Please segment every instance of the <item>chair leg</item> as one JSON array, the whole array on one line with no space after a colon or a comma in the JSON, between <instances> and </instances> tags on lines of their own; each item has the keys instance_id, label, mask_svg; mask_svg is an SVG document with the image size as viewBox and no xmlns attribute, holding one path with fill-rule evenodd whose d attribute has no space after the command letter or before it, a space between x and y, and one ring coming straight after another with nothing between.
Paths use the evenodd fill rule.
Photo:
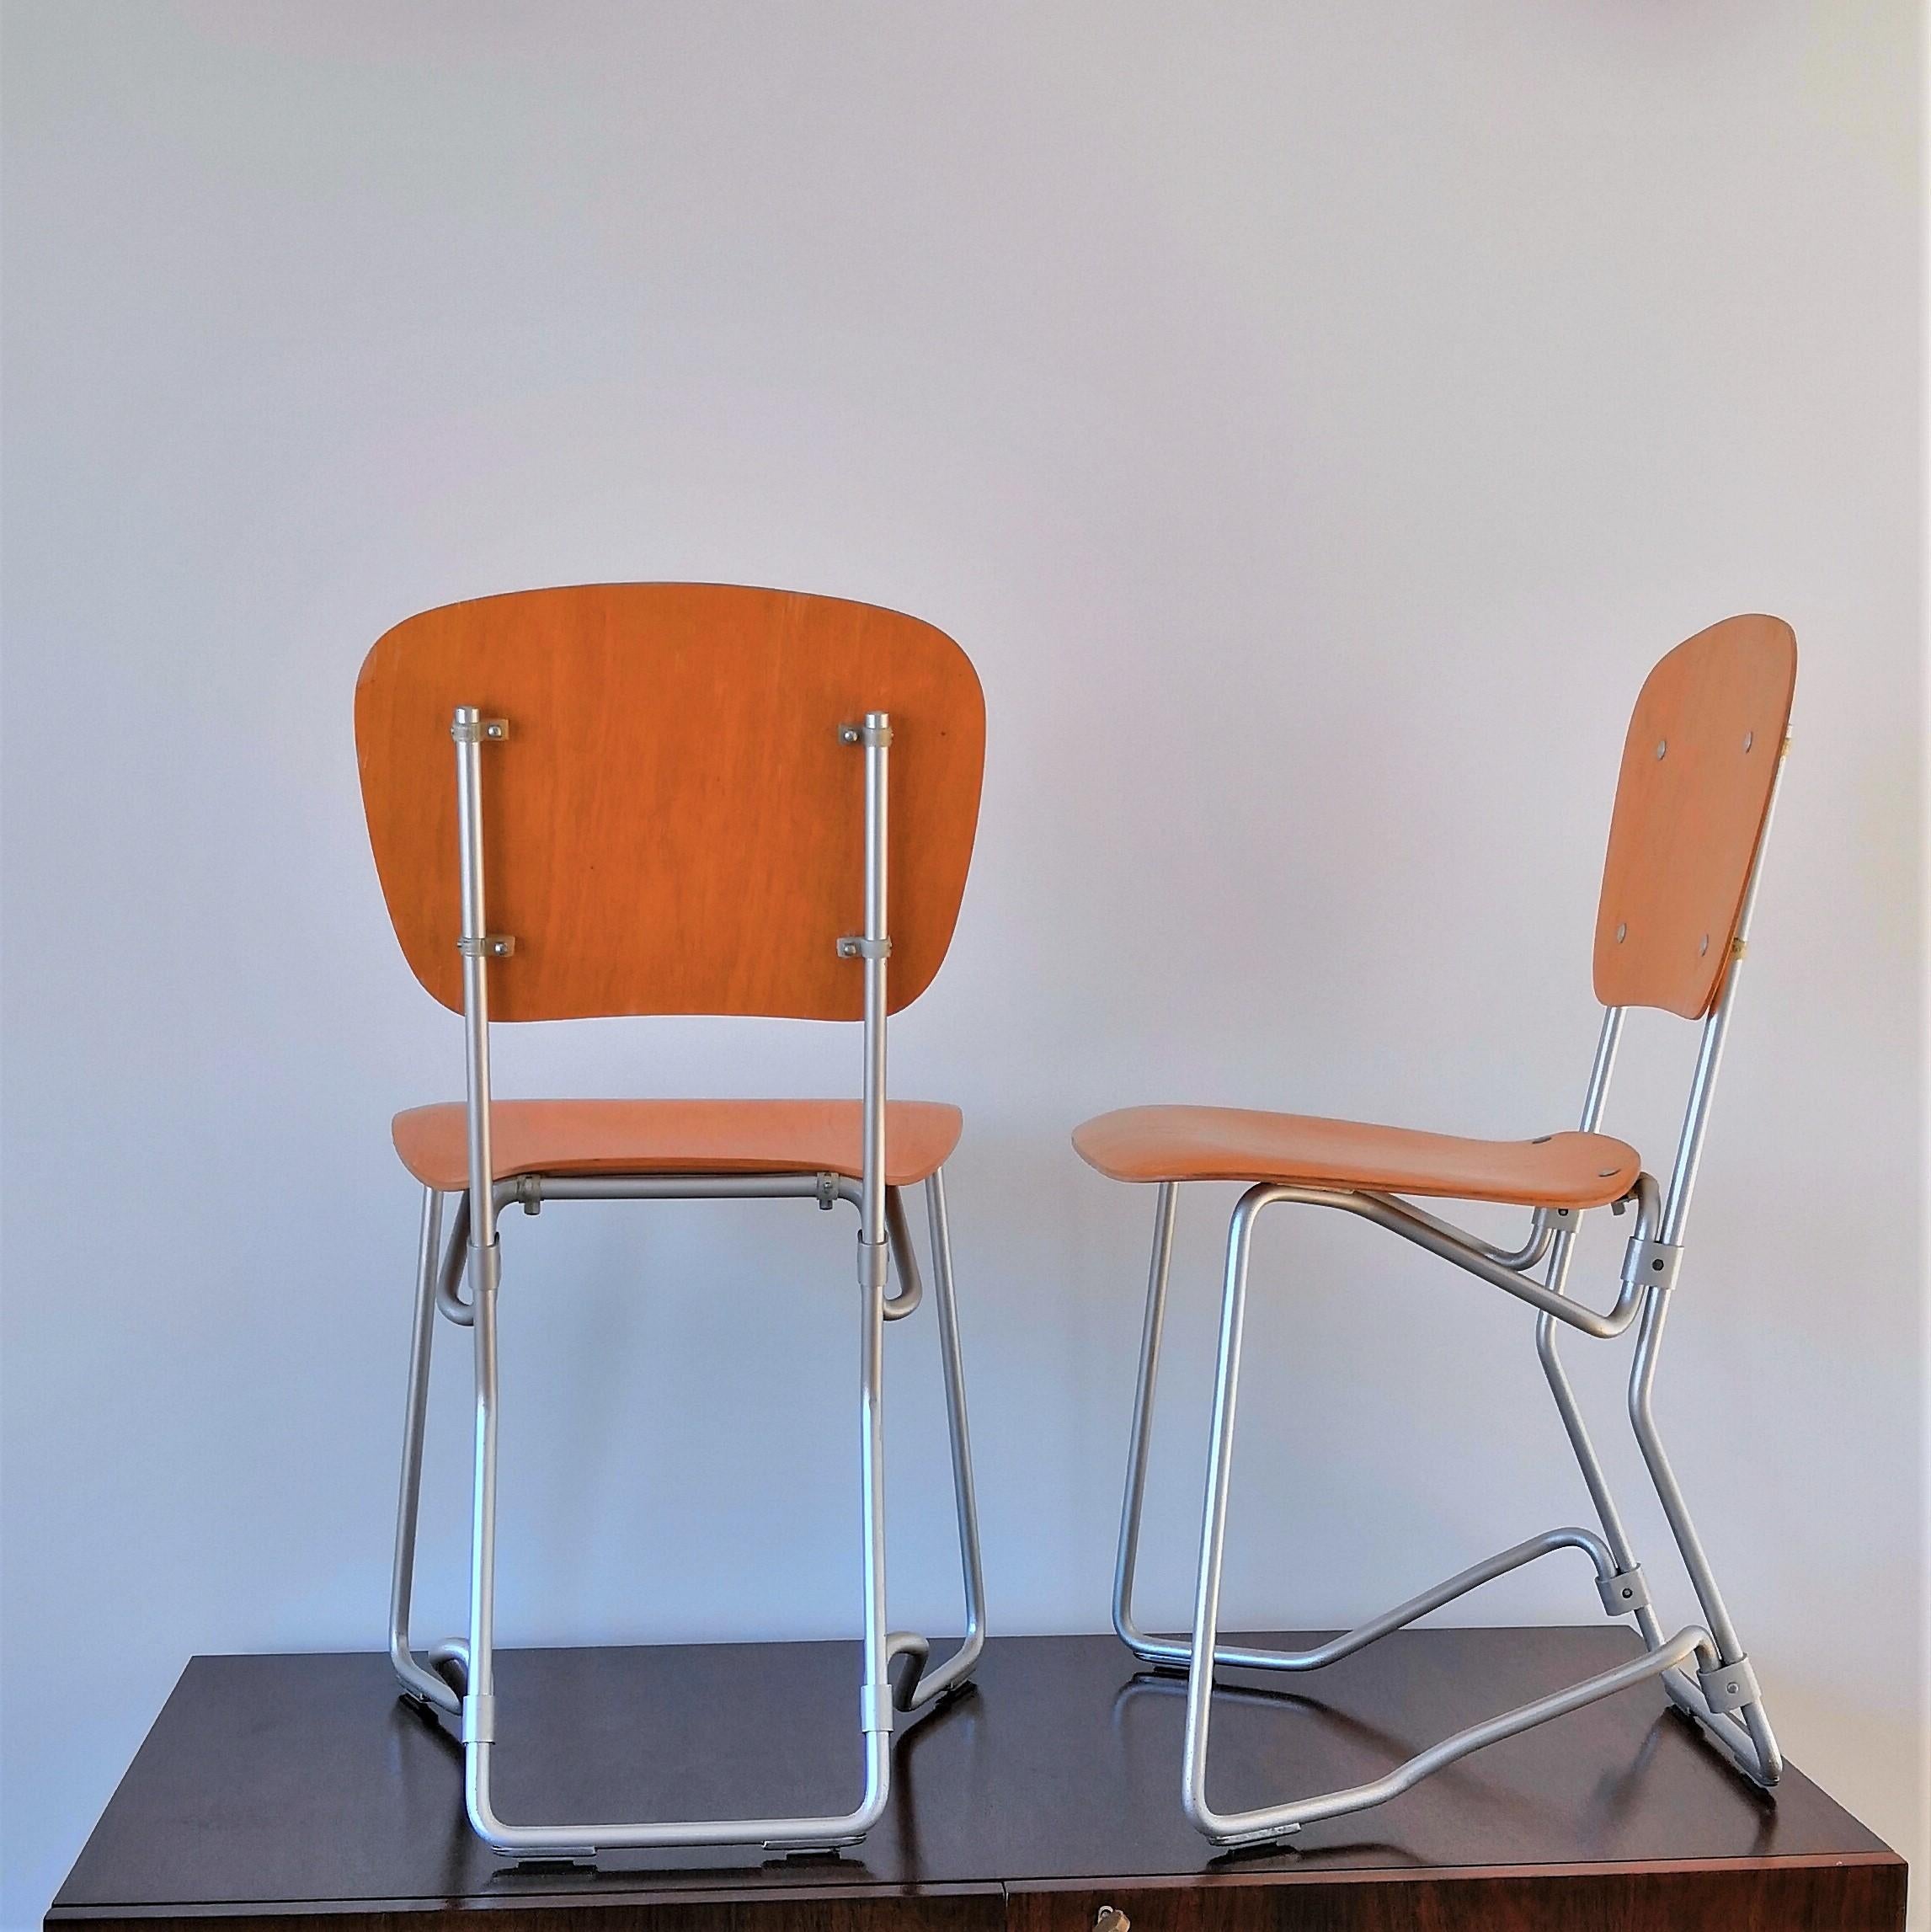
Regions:
<instances>
[{"instance_id":1,"label":"chair leg","mask_svg":"<svg viewBox=\"0 0 1931 1932\"><path fill-rule=\"evenodd\" d=\"M930 1246L933 1266L941 1368L944 1382L966 1620L962 1642L952 1656L934 1671L923 1672L923 1639L893 1638L893 1644L905 1644L904 1655L917 1656L920 1673L903 1675L898 1708L908 1713L924 1709L968 1682L986 1641L984 1578L943 1173L936 1170L925 1182Z\"/></svg>"},{"instance_id":2,"label":"chair leg","mask_svg":"<svg viewBox=\"0 0 1931 1932\"><path fill-rule=\"evenodd\" d=\"M1139 1630L1133 1617L1132 1599L1150 1444L1150 1428L1166 1311L1177 1195L1177 1184L1169 1182L1158 1187L1155 1232L1141 1346L1130 1428L1127 1474L1123 1499L1112 1608L1113 1628L1123 1642L1144 1661L1169 1667L1184 1664L1189 1652L1185 1645L1150 1637Z\"/></svg>"},{"instance_id":3,"label":"chair leg","mask_svg":"<svg viewBox=\"0 0 1931 1932\"><path fill-rule=\"evenodd\" d=\"M442 1203L439 1192L425 1187L424 1193L392 1583L389 1645L392 1659L406 1695L455 1715L460 1708L457 1695L444 1678L417 1661L410 1646L409 1626L419 1504L422 1460L435 1316L435 1296Z\"/></svg>"},{"instance_id":4,"label":"chair leg","mask_svg":"<svg viewBox=\"0 0 1931 1932\"><path fill-rule=\"evenodd\" d=\"M1695 1591L1718 1655L1693 1678L1678 1668L1663 1678L1673 1701L1710 1733L1749 1777L1764 1786L1774 1785L1781 1778L1782 1761L1752 1668L1718 1586L1661 1438L1653 1415L1653 1385L1671 1290L1652 1287L1646 1301L1630 1382L1629 1413L1649 1474Z\"/></svg>"},{"instance_id":5,"label":"chair leg","mask_svg":"<svg viewBox=\"0 0 1931 1932\"><path fill-rule=\"evenodd\" d=\"M1557 1323L1545 1313L1539 1317L1536 1333L1538 1354L1566 1433L1595 1510L1614 1565L1611 1576L1598 1580L1606 1611L1612 1615L1633 1614L1647 1650L1656 1651L1665 1640L1643 1575L1558 1351Z\"/></svg>"},{"instance_id":6,"label":"chair leg","mask_svg":"<svg viewBox=\"0 0 1931 1932\"><path fill-rule=\"evenodd\" d=\"M1303 1825L1377 1807L1469 1753L1655 1677L1710 1687L1723 1675L1710 1633L1694 1625L1620 1666L1454 1734L1370 1783L1274 1806L1224 1815L1213 1810L1205 1791L1215 1662L1234 1661L1266 1668L1298 1669L1342 1655L1489 1578L1557 1546L1582 1547L1595 1559L1606 1606L1620 1566L1608 1545L1588 1532L1571 1529L1550 1533L1470 1571L1315 1653L1221 1651L1218 1646L1219 1600L1248 1273L1254 1223L1262 1209L1294 1192L1262 1184L1249 1188L1236 1208L1230 1227L1189 1668L1182 1780L1182 1806L1191 1823L1223 1845L1265 1843L1297 1832ZM1639 1381L1653 1370L1655 1321L1646 1321L1646 1348L1639 1347ZM1694 1657L1698 1678L1691 1680L1681 1668Z\"/></svg>"},{"instance_id":7,"label":"chair leg","mask_svg":"<svg viewBox=\"0 0 1931 1932\"><path fill-rule=\"evenodd\" d=\"M492 1757L496 1741L493 1641L498 1410L498 1250L471 1246L469 1270L476 1373L475 1464L467 1689L461 1705L466 1807L472 1828L493 1850L506 1855L561 1858L618 1849L753 1844L790 1849L823 1848L859 1841L883 1815L888 1796L893 1706L888 1673L892 1653L885 1622L885 1528L883 1450L883 1354L884 1284L883 1276L865 1286L861 1324L859 1412L866 1620L859 1716L865 1754L865 1786L860 1805L850 1813L813 1817L542 1825L509 1824L494 1813L491 1795Z\"/></svg>"}]
</instances>

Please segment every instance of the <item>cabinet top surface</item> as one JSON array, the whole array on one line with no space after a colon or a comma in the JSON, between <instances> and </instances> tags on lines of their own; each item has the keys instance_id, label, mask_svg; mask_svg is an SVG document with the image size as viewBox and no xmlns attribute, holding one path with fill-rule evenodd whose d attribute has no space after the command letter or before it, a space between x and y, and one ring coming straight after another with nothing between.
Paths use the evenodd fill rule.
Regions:
<instances>
[{"instance_id":1,"label":"cabinet top surface","mask_svg":"<svg viewBox=\"0 0 1931 1932\"><path fill-rule=\"evenodd\" d=\"M906 1727L895 1743L892 1807L867 1840L833 1857L784 1860L755 1849L609 1855L595 1868L519 1870L491 1855L463 1818L461 1752L446 1731L399 1700L386 1656L365 1654L195 1657L188 1667L53 1905L52 1919L186 1907L216 1913L426 1903L877 1893L880 1888L965 1889L1083 1881L1276 1884L1350 1871L1389 1880L1448 1870L1894 1860L1880 1840L1797 1771L1768 1796L1750 1787L1646 1684L1478 1753L1378 1810L1305 1828L1294 1851L1226 1857L1192 1832L1179 1809L1182 1680L1146 1673L1111 1636L995 1639L970 1693ZM860 1785L856 1645L822 1643L500 1652L496 1800L512 1820L833 1812L855 1803ZM1402 1631L1320 1673L1292 1679L1221 1672L1210 1790L1227 1809L1366 1780L1436 1739L1629 1655L1632 1634L1608 1627Z\"/></svg>"}]
</instances>

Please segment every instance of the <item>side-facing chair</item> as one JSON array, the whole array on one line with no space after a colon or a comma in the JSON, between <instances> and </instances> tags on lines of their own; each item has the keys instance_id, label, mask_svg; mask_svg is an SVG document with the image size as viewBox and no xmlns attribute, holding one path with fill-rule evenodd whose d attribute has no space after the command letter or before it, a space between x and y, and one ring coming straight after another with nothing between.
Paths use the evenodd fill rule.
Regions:
<instances>
[{"instance_id":1,"label":"side-facing chair","mask_svg":"<svg viewBox=\"0 0 1931 1932\"><path fill-rule=\"evenodd\" d=\"M1765 1787L1779 1779L1781 1763L1755 1678L1665 1453L1652 1414L1651 1392L1669 1302L1676 1291L1711 1097L1731 1012L1785 742L1797 661L1793 632L1777 618L1750 615L1720 622L1669 652L1645 681L1625 741L1595 935L1594 991L1606 1010L1576 1131L1507 1143L1232 1107L1135 1107L1089 1120L1073 1136L1084 1159L1112 1179L1158 1184L1155 1237L1115 1578L1113 1624L1142 1661L1188 1671L1182 1800L1189 1821L1217 1844L1256 1844L1387 1801L1468 1753L1654 1677L1742 1773ZM1335 1209L1362 1217L1466 1270L1535 1309L1539 1355L1601 1529L1555 1529L1497 1554L1315 1650L1287 1652L1219 1643L1219 1598L1251 1246L1260 1214L1278 1202ZM1307 1672L1344 1657L1510 1571L1562 1548L1587 1556L1607 1614L1634 1616L1645 1649L1628 1662L1447 1738L1370 1783L1240 1812L1215 1812L1206 1791L1214 1666ZM1134 1623L1132 1593L1178 1186L1199 1180L1246 1182L1230 1225L1192 1639L1147 1635ZM1667 1636L1556 1351L1560 1326L1609 1339L1637 1325L1628 1410L1645 1460L1704 1618ZM1626 1009L1640 1004L1703 1022L1700 1046L1667 1189L1643 1171L1637 1150L1598 1131ZM1636 1213L1614 1305L1601 1314L1566 1293L1572 1246L1585 1210ZM1416 1207L1411 1196L1510 1203L1532 1210L1526 1241L1507 1251Z\"/></svg>"},{"instance_id":2,"label":"side-facing chair","mask_svg":"<svg viewBox=\"0 0 1931 1932\"><path fill-rule=\"evenodd\" d=\"M923 1711L968 1681L984 1642L983 1587L942 1173L963 1124L953 1107L887 1099L887 1019L926 989L949 947L972 853L984 759L984 699L969 660L944 633L909 616L845 600L731 586L653 584L591 586L498 595L428 611L391 629L369 653L356 689L356 739L369 830L385 900L407 960L425 990L465 1019L467 1101L406 1111L394 1120L395 1146L424 1193L392 1602L389 1648L405 1694L460 1721L468 1819L494 1850L523 1857L677 1845L829 1846L860 1839L888 1803L894 1714ZM791 1198L857 1209L859 1493L864 1575L862 1662L856 1713L866 1773L861 1803L846 1815L612 1823L506 1823L493 1808L499 1214L510 1204L611 1198ZM488 1069L491 1022L638 1014L765 1015L863 1022L861 1100L495 1101ZM965 1638L942 1665L928 1669L928 1640L888 1625L882 1401L884 1323L912 1313L923 1295L901 1192L924 1182L963 1574ZM474 1497L468 1633L417 1656L408 1629L431 1348L437 1313L472 1332L475 1370ZM448 1249L439 1253L442 1201L457 1196Z\"/></svg>"}]
</instances>

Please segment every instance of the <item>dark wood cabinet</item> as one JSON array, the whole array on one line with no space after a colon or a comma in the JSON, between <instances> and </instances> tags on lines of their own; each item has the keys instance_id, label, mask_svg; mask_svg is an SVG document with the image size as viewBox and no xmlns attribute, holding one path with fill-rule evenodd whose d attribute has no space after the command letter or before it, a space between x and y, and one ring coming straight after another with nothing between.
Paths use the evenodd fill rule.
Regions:
<instances>
[{"instance_id":1,"label":"dark wood cabinet","mask_svg":"<svg viewBox=\"0 0 1931 1932\"><path fill-rule=\"evenodd\" d=\"M475 1840L461 1815L460 1752L442 1727L397 1700L386 1658L373 1654L194 1659L46 1916L49 1932L291 1932L291 1918L326 1918L331 1932L424 1932L456 1922L513 1932L1898 1932L1904 1924L1904 1863L1798 1771L1768 1796L1731 1772L1648 1685L1477 1754L1378 1811L1309 1828L1293 1850L1220 1855L1187 1827L1178 1807L1181 1685L1145 1674L1111 1636L995 1639L973 1692L909 1727L896 1743L892 1808L867 1843L836 1855L777 1858L755 1849L616 1857L593 1866L507 1866ZM509 1817L765 1813L850 1805L857 1793L855 1646L802 1644L504 1652L499 1668L499 1801ZM1240 1805L1357 1780L1463 1724L1612 1662L1634 1639L1600 1628L1404 1631L1288 1691L1235 1672L1215 1731L1215 1801Z\"/></svg>"}]
</instances>

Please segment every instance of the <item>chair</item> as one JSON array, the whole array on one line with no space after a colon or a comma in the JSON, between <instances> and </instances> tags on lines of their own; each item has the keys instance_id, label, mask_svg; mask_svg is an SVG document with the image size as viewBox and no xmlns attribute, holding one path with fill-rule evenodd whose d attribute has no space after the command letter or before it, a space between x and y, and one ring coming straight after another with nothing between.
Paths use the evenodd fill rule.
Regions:
<instances>
[{"instance_id":1,"label":"chair","mask_svg":"<svg viewBox=\"0 0 1931 1932\"><path fill-rule=\"evenodd\" d=\"M983 1588L943 1176L962 1123L954 1107L887 1099L887 1021L930 984L951 942L974 841L984 757L984 699L969 660L941 632L908 616L844 600L726 585L598 585L498 595L424 612L388 632L368 654L356 690L356 741L370 835L384 898L407 961L426 990L466 1022L467 1100L398 1114L393 1140L424 1195L391 1609L390 1651L406 1695L460 1720L469 1821L496 1852L529 1858L669 1846L828 1847L861 1839L888 1803L894 1716L930 1709L968 1682L985 1641ZM864 1638L857 1713L866 1776L858 1807L845 1815L620 1823L505 1823L493 1808L499 1215L507 1206L607 1198L792 1199L856 1208ZM781 1016L863 1023L862 1099L808 1101L495 1101L489 1075L491 1022L648 1013ZM928 1640L887 1625L882 1418L883 1324L911 1314L923 1299L902 1193L924 1183L963 1575L965 1638L942 1665L928 1668ZM476 1380L473 1540L467 1638L413 1651L408 1623L431 1346L438 1313L472 1332ZM440 1252L443 1197L458 1197L449 1245Z\"/></svg>"},{"instance_id":2,"label":"chair","mask_svg":"<svg viewBox=\"0 0 1931 1932\"><path fill-rule=\"evenodd\" d=\"M1087 1121L1073 1137L1083 1158L1111 1178L1158 1186L1154 1243L1112 1608L1118 1636L1143 1662L1188 1672L1182 1801L1190 1822L1219 1844L1265 1844L1319 1821L1377 1807L1470 1753L1653 1677L1737 1768L1763 1787L1778 1781L1781 1763L1755 1678L1656 1432L1651 1397L1667 1310L1678 1277L1710 1100L1731 1012L1783 755L1795 676L1795 638L1784 622L1757 615L1721 622L1668 653L1643 685L1624 751L1595 936L1594 985L1605 1011L1576 1131L1498 1143L1278 1113L1205 1107L1135 1107ZM1536 1310L1539 1355L1601 1529L1555 1529L1498 1554L1317 1648L1292 1653L1219 1642L1220 1587L1251 1248L1259 1215L1278 1202L1334 1209L1363 1218L1475 1275ZM1628 1662L1445 1739L1371 1783L1251 1810L1217 1812L1206 1794L1214 1665L1300 1673L1320 1668L1536 1558L1566 1548L1587 1556L1607 1614L1634 1617L1644 1649ZM1132 1597L1177 1193L1182 1183L1209 1180L1246 1182L1229 1230L1192 1630L1188 1641L1150 1636L1135 1624ZM1645 1462L1701 1606L1704 1620L1666 1636L1556 1350L1562 1326L1605 1340L1637 1326L1628 1410ZM1699 1049L1667 1189L1643 1171L1636 1150L1598 1130L1627 1008L1640 1004L1703 1022ZM1636 1214L1614 1305L1601 1314L1566 1293L1573 1241L1586 1210ZM1443 1196L1530 1209L1526 1241L1507 1251L1415 1204Z\"/></svg>"}]
</instances>

